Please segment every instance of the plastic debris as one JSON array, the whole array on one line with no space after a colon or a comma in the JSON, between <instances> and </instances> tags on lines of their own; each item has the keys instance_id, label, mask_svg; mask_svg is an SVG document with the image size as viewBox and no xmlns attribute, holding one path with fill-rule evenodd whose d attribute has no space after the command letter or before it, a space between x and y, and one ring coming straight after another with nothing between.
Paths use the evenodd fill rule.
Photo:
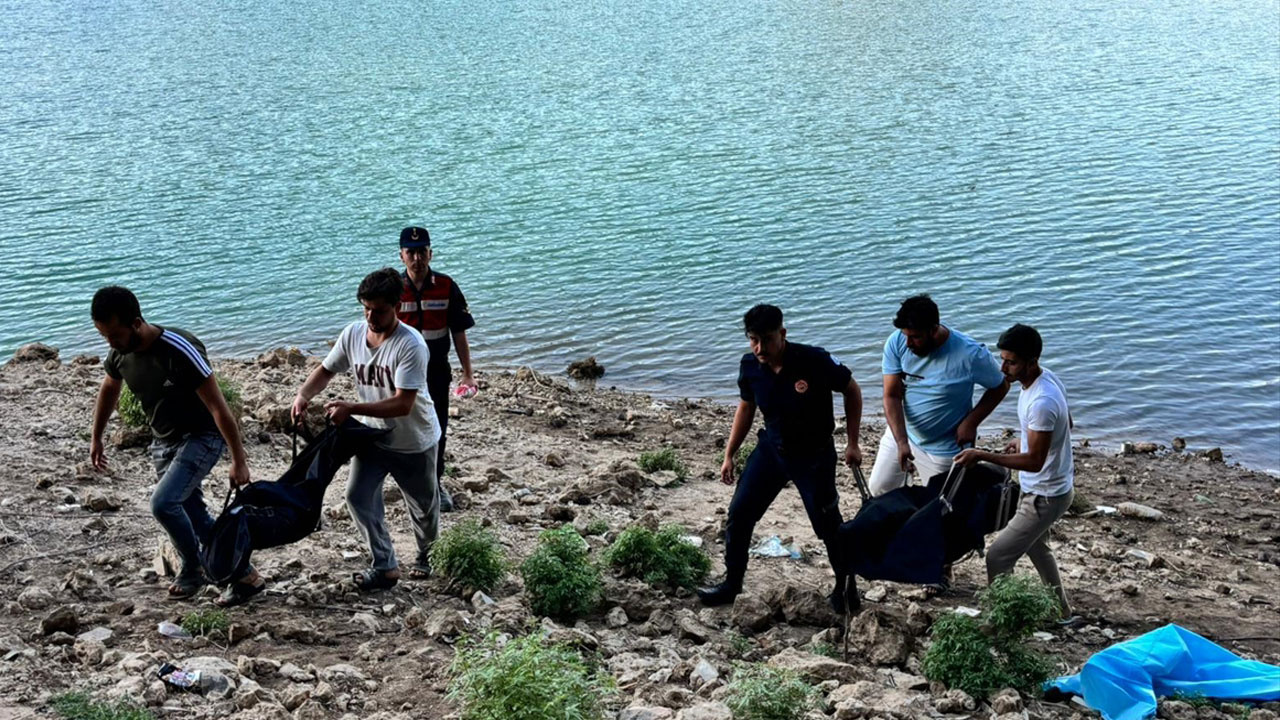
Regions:
<instances>
[{"instance_id":1,"label":"plastic debris","mask_svg":"<svg viewBox=\"0 0 1280 720\"><path fill-rule=\"evenodd\" d=\"M751 554L763 557L788 557L792 559L800 559L803 555L801 551L793 546L785 546L777 535L773 535L763 541L757 546L751 550Z\"/></svg>"},{"instance_id":2,"label":"plastic debris","mask_svg":"<svg viewBox=\"0 0 1280 720\"><path fill-rule=\"evenodd\" d=\"M201 672L197 670L189 671L175 665L166 662L157 670L157 675L167 684L176 688L198 692L201 688Z\"/></svg>"},{"instance_id":3,"label":"plastic debris","mask_svg":"<svg viewBox=\"0 0 1280 720\"><path fill-rule=\"evenodd\" d=\"M975 618L981 615L981 610L964 606L958 606L952 611L958 614L963 615L968 617Z\"/></svg>"},{"instance_id":4,"label":"plastic debris","mask_svg":"<svg viewBox=\"0 0 1280 720\"><path fill-rule=\"evenodd\" d=\"M181 639L191 639L193 636L179 625L167 621L159 622L157 629L160 634L170 638Z\"/></svg>"}]
</instances>

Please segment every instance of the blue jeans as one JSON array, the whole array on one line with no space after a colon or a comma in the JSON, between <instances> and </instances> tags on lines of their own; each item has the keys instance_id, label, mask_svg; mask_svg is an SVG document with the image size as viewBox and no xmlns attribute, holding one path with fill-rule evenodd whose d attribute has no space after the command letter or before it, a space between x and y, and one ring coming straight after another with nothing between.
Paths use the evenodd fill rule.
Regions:
<instances>
[{"instance_id":1,"label":"blue jeans","mask_svg":"<svg viewBox=\"0 0 1280 720\"><path fill-rule=\"evenodd\" d=\"M201 567L199 553L200 545L206 540L214 522L204 502L201 484L220 457L225 447L224 439L216 432L187 434L174 441L153 440L150 450L157 473L158 483L151 495L151 512L169 536L183 563L181 574L185 576L199 572Z\"/></svg>"}]
</instances>

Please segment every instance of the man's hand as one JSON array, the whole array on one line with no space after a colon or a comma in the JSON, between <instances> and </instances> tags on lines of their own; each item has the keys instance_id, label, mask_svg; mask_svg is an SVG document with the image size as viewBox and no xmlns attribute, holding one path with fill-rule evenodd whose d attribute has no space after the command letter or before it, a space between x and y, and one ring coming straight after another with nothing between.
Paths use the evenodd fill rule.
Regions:
<instances>
[{"instance_id":1,"label":"man's hand","mask_svg":"<svg viewBox=\"0 0 1280 720\"><path fill-rule=\"evenodd\" d=\"M250 473L246 462L234 460L232 462L229 479L231 487L241 487L251 482Z\"/></svg>"},{"instance_id":2,"label":"man's hand","mask_svg":"<svg viewBox=\"0 0 1280 720\"><path fill-rule=\"evenodd\" d=\"M331 401L325 405L325 412L335 425L341 425L352 413L352 403L341 401Z\"/></svg>"},{"instance_id":3,"label":"man's hand","mask_svg":"<svg viewBox=\"0 0 1280 720\"><path fill-rule=\"evenodd\" d=\"M726 456L722 464L721 471L721 483L728 485L732 485L736 482L735 473L735 464L733 460L730 456Z\"/></svg>"},{"instance_id":4,"label":"man's hand","mask_svg":"<svg viewBox=\"0 0 1280 720\"><path fill-rule=\"evenodd\" d=\"M300 394L296 396L291 409L291 416L295 423L305 419L305 417L309 401Z\"/></svg>"},{"instance_id":5,"label":"man's hand","mask_svg":"<svg viewBox=\"0 0 1280 720\"><path fill-rule=\"evenodd\" d=\"M897 449L898 459L899 465L902 471L907 473L911 473L915 471L915 467L913 461L915 456L911 453L909 442L899 443Z\"/></svg>"},{"instance_id":6,"label":"man's hand","mask_svg":"<svg viewBox=\"0 0 1280 720\"><path fill-rule=\"evenodd\" d=\"M1021 448L1020 441L1015 438L1005 445L1002 451L1005 454L1015 454L1019 452Z\"/></svg>"},{"instance_id":7,"label":"man's hand","mask_svg":"<svg viewBox=\"0 0 1280 720\"><path fill-rule=\"evenodd\" d=\"M862 463L862 453L856 442L849 442L846 447L844 453L844 461L847 466L852 468L856 466L860 467Z\"/></svg>"},{"instance_id":8,"label":"man's hand","mask_svg":"<svg viewBox=\"0 0 1280 720\"><path fill-rule=\"evenodd\" d=\"M968 446L972 446L976 444L977 432L978 424L967 418L957 426L956 437L958 445L963 448Z\"/></svg>"},{"instance_id":9,"label":"man's hand","mask_svg":"<svg viewBox=\"0 0 1280 720\"><path fill-rule=\"evenodd\" d=\"M102 441L100 437L93 437L91 440L90 455L91 462L94 468L100 471L105 471L107 468L107 462Z\"/></svg>"},{"instance_id":10,"label":"man's hand","mask_svg":"<svg viewBox=\"0 0 1280 720\"><path fill-rule=\"evenodd\" d=\"M967 467L983 459L983 452L972 448L963 450L952 459L954 463L963 467Z\"/></svg>"}]
</instances>

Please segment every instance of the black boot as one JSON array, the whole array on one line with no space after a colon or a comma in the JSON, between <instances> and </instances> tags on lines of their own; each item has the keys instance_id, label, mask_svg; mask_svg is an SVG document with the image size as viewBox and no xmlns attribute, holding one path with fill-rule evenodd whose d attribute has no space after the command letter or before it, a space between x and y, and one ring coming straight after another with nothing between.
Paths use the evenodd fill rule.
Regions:
<instances>
[{"instance_id":1,"label":"black boot","mask_svg":"<svg viewBox=\"0 0 1280 720\"><path fill-rule=\"evenodd\" d=\"M697 589L696 591L703 604L709 606L716 606L732 603L742 589L743 579L745 569L729 569L723 581L716 585Z\"/></svg>"}]
</instances>

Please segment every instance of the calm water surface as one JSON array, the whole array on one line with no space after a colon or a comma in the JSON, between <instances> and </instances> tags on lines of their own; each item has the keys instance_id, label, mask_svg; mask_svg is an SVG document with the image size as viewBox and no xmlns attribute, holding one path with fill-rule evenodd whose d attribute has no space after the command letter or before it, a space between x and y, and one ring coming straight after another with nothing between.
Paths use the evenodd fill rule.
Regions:
<instances>
[{"instance_id":1,"label":"calm water surface","mask_svg":"<svg viewBox=\"0 0 1280 720\"><path fill-rule=\"evenodd\" d=\"M681 395L733 397L742 310L760 300L784 307L792 339L827 346L851 366L877 408L880 350L899 300L918 291L932 292L949 324L990 343L1014 320L1039 326L1046 339L1045 361L1068 385L1080 435L1104 442L1181 435L1253 466L1280 469L1280 4L1273 0L835 2L831 0L560 2L94 2L0 0L0 358L36 338L71 352L104 350L87 319L88 298L101 283L126 283L139 293L149 318L190 328L218 354L252 354L281 343L317 349L357 314L353 288L367 271L395 262L395 234L412 221L432 228L438 268L460 279L480 325L470 334L480 366L526 364L553 372L587 354L597 354L615 385ZM1015 403L1006 401L995 422L1014 425Z\"/></svg>"}]
</instances>

